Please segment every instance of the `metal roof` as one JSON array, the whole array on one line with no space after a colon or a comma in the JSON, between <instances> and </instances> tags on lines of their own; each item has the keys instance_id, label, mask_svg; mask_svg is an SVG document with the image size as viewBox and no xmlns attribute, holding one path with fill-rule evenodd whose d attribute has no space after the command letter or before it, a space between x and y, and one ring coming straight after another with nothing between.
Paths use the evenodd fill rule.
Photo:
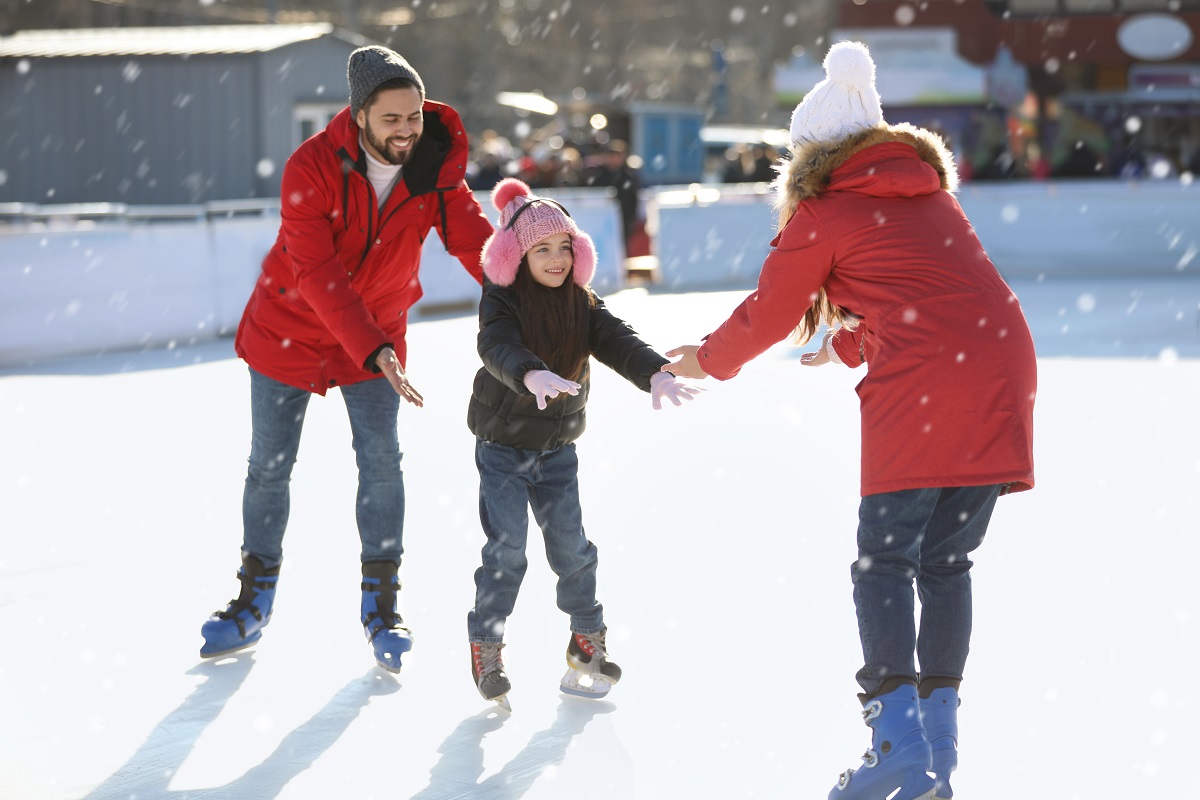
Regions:
<instances>
[{"instance_id":1,"label":"metal roof","mask_svg":"<svg viewBox=\"0 0 1200 800\"><path fill-rule=\"evenodd\" d=\"M366 39L338 29L327 23L308 24L278 24L45 30L22 31L0 39L0 57L60 57L228 54L263 52L332 34L352 44L366 44Z\"/></svg>"}]
</instances>

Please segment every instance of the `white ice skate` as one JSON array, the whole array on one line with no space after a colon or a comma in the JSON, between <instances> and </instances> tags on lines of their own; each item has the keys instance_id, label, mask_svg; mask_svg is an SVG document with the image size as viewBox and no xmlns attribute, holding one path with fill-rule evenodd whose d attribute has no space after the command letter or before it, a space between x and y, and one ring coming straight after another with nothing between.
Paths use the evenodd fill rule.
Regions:
<instances>
[{"instance_id":1,"label":"white ice skate","mask_svg":"<svg viewBox=\"0 0 1200 800\"><path fill-rule=\"evenodd\" d=\"M566 656L568 668L560 683L560 690L566 694L593 699L603 698L620 679L622 673L620 667L609 659L605 648L605 629L593 634L572 633Z\"/></svg>"},{"instance_id":2,"label":"white ice skate","mask_svg":"<svg viewBox=\"0 0 1200 800\"><path fill-rule=\"evenodd\" d=\"M500 652L505 646L501 643L487 643L471 642L472 660L472 676L480 693L484 698L495 702L506 711L511 712L511 705L506 695L512 686L504 670Z\"/></svg>"}]
</instances>

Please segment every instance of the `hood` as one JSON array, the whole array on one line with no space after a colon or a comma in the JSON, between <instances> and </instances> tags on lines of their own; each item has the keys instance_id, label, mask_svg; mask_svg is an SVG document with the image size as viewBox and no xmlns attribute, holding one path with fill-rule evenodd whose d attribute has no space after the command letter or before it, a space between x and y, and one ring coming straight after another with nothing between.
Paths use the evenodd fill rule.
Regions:
<instances>
[{"instance_id":1,"label":"hood","mask_svg":"<svg viewBox=\"0 0 1200 800\"><path fill-rule=\"evenodd\" d=\"M952 155L941 138L930 131L904 123L892 125L880 125L828 144L819 144L799 150L785 165L776 181L777 201L782 220L789 219L800 203L828 191L845 191L884 197L899 197L929 194L940 190L957 191L958 177Z\"/></svg>"},{"instance_id":2,"label":"hood","mask_svg":"<svg viewBox=\"0 0 1200 800\"><path fill-rule=\"evenodd\" d=\"M460 116L452 107L436 101L426 100L423 105L424 129L410 162L401 172L411 194L419 194L437 189L457 186L465 178L469 149L467 138ZM366 175L365 153L360 149L359 128L347 107L330 121L326 131L342 159L350 164L352 169Z\"/></svg>"}]
</instances>

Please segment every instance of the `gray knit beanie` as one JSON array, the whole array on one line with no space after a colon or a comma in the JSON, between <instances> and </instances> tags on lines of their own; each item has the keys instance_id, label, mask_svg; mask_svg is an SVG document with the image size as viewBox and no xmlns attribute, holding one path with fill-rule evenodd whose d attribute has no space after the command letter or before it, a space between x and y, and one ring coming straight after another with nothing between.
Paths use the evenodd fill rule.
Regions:
<instances>
[{"instance_id":1,"label":"gray knit beanie","mask_svg":"<svg viewBox=\"0 0 1200 800\"><path fill-rule=\"evenodd\" d=\"M350 91L350 106L352 115L356 116L372 93L384 82L397 78L404 78L413 82L419 91L423 101L425 97L425 88L419 75L401 55L383 46L374 45L359 48L352 52L348 60L347 74Z\"/></svg>"}]
</instances>

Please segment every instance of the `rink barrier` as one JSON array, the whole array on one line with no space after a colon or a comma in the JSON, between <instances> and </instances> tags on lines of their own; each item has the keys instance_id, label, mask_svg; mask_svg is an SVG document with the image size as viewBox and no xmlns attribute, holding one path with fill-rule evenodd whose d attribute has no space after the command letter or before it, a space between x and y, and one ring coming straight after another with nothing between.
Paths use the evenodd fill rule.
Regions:
<instances>
[{"instance_id":1,"label":"rink barrier","mask_svg":"<svg viewBox=\"0 0 1200 800\"><path fill-rule=\"evenodd\" d=\"M0 204L0 367L18 367L48 357L199 342L232 334L258 274L261 260L278 235L278 198L173 206ZM1188 275L1200 271L1200 188L1185 180L1134 182L1095 180L967 184L957 197L1001 274L1011 278ZM643 194L655 254L653 278L661 290L680 291L752 287L774 232L775 217L767 184L660 186ZM618 209L610 190L574 189L545 192L563 202L597 244L598 259L595 288L603 295L625 287ZM478 300L478 287L435 237L425 245L420 277L426 295L414 310L414 318L448 311L470 311ZM480 193L481 206L494 217L487 193Z\"/></svg>"},{"instance_id":2,"label":"rink barrier","mask_svg":"<svg viewBox=\"0 0 1200 800\"><path fill-rule=\"evenodd\" d=\"M956 196L993 262L1004 276L1014 278L1175 275L1200 273L1200 187L1187 180L1136 182L1092 180L966 184ZM658 259L656 280L663 288L684 291L754 283L777 227L768 184L753 184L730 188L706 185L659 188L649 206L648 227L655 242Z\"/></svg>"},{"instance_id":3,"label":"rink barrier","mask_svg":"<svg viewBox=\"0 0 1200 800\"><path fill-rule=\"evenodd\" d=\"M0 368L25 366L40 359L113 350L192 344L233 334L259 273L262 260L276 239L279 225L279 199L264 199L170 206L0 204ZM566 204L577 223L592 236L598 250L594 286L603 294L623 287L619 212L609 190L545 192ZM447 253L436 233L424 245L420 274L424 296L414 309L414 316L476 309L480 289L458 260ZM491 218L497 214L485 192L477 197Z\"/></svg>"}]
</instances>

